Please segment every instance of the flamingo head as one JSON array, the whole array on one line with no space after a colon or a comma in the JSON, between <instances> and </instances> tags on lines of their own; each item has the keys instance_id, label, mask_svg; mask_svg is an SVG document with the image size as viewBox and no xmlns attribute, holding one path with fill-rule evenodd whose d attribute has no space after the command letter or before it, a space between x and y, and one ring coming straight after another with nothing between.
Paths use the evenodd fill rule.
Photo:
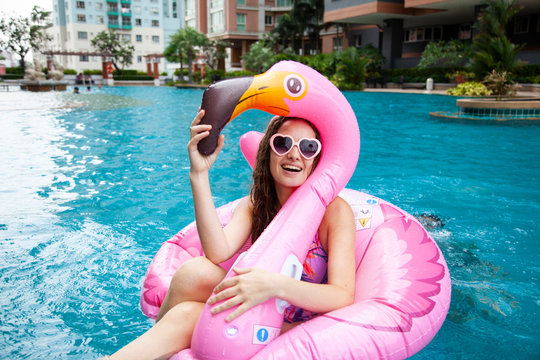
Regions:
<instances>
[{"instance_id":1,"label":"flamingo head","mask_svg":"<svg viewBox=\"0 0 540 360\"><path fill-rule=\"evenodd\" d=\"M310 121L320 132L323 149L318 167L333 173L330 177L332 182L328 196L322 196L330 200L344 187L354 171L358 158L360 146L360 135L355 114L342 93L325 77L306 65L290 61L283 61L276 64L265 73L254 76L224 80L210 85L204 92L201 108L205 110L205 116L200 123L213 125L209 136L201 141L198 148L201 153L207 155L214 152L220 132L226 124L243 112L249 109L258 109L275 115L304 118Z\"/></svg>"}]
</instances>

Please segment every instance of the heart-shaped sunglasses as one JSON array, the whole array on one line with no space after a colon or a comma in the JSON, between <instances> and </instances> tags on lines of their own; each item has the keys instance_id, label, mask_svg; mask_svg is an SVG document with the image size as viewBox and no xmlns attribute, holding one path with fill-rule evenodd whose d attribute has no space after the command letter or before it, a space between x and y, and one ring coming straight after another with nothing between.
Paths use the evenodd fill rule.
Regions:
<instances>
[{"instance_id":1,"label":"heart-shaped sunglasses","mask_svg":"<svg viewBox=\"0 0 540 360\"><path fill-rule=\"evenodd\" d=\"M296 145L300 152L301 156L308 160L312 159L318 155L321 150L321 144L319 140L315 138L302 138L296 142L290 135L286 135L277 133L271 137L270 141L270 145L272 149L278 156L282 156L286 154Z\"/></svg>"}]
</instances>

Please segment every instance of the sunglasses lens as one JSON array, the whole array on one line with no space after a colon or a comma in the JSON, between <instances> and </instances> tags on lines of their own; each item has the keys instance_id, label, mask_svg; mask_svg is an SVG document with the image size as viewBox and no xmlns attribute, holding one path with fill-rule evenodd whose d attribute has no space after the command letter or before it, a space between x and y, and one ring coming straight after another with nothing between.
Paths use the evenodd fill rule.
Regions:
<instances>
[{"instance_id":1,"label":"sunglasses lens","mask_svg":"<svg viewBox=\"0 0 540 360\"><path fill-rule=\"evenodd\" d=\"M299 147L300 151L303 155L304 157L309 158L310 158L316 155L319 147L317 141L304 139L300 142Z\"/></svg>"},{"instance_id":2,"label":"sunglasses lens","mask_svg":"<svg viewBox=\"0 0 540 360\"><path fill-rule=\"evenodd\" d=\"M275 136L273 140L273 147L276 152L280 155L282 155L288 152L291 148L293 144L292 139L288 137L282 136Z\"/></svg>"}]
</instances>

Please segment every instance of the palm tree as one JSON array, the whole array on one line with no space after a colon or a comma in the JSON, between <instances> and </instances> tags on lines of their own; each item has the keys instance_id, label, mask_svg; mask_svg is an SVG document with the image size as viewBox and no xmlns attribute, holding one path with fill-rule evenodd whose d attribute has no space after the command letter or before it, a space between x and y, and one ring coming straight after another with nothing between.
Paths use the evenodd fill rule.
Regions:
<instances>
[{"instance_id":1,"label":"palm tree","mask_svg":"<svg viewBox=\"0 0 540 360\"><path fill-rule=\"evenodd\" d=\"M477 77L482 78L493 70L495 70L499 73L506 72L511 72L518 64L516 57L519 52L526 44L516 45L510 42L506 34L506 27L510 20L520 11L520 7L515 4L515 0L487 0L485 3L485 8L476 26L480 33L475 37L473 45L473 69Z\"/></svg>"},{"instance_id":2,"label":"palm tree","mask_svg":"<svg viewBox=\"0 0 540 360\"><path fill-rule=\"evenodd\" d=\"M164 53L165 56L172 61L175 61L174 58L180 60L182 75L183 73L183 59L186 59L188 67L188 79L189 83L193 83L192 76L192 66L195 53L197 48L201 48L207 45L209 40L205 35L190 27L186 27L177 31L176 33L171 36L171 39Z\"/></svg>"}]
</instances>

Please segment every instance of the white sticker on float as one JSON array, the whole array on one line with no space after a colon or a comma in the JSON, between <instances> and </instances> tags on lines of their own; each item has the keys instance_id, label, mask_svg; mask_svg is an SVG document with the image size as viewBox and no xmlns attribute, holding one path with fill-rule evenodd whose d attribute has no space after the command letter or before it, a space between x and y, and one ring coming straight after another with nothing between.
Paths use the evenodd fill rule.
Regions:
<instances>
[{"instance_id":1,"label":"white sticker on float","mask_svg":"<svg viewBox=\"0 0 540 360\"><path fill-rule=\"evenodd\" d=\"M279 328L261 325L254 325L253 338L253 344L258 345L266 345L276 338L280 335L281 329Z\"/></svg>"},{"instance_id":2,"label":"white sticker on float","mask_svg":"<svg viewBox=\"0 0 540 360\"><path fill-rule=\"evenodd\" d=\"M371 225L371 222L373 206L369 205L354 205L350 207L352 208L355 219L356 226L356 230L368 229Z\"/></svg>"}]
</instances>

